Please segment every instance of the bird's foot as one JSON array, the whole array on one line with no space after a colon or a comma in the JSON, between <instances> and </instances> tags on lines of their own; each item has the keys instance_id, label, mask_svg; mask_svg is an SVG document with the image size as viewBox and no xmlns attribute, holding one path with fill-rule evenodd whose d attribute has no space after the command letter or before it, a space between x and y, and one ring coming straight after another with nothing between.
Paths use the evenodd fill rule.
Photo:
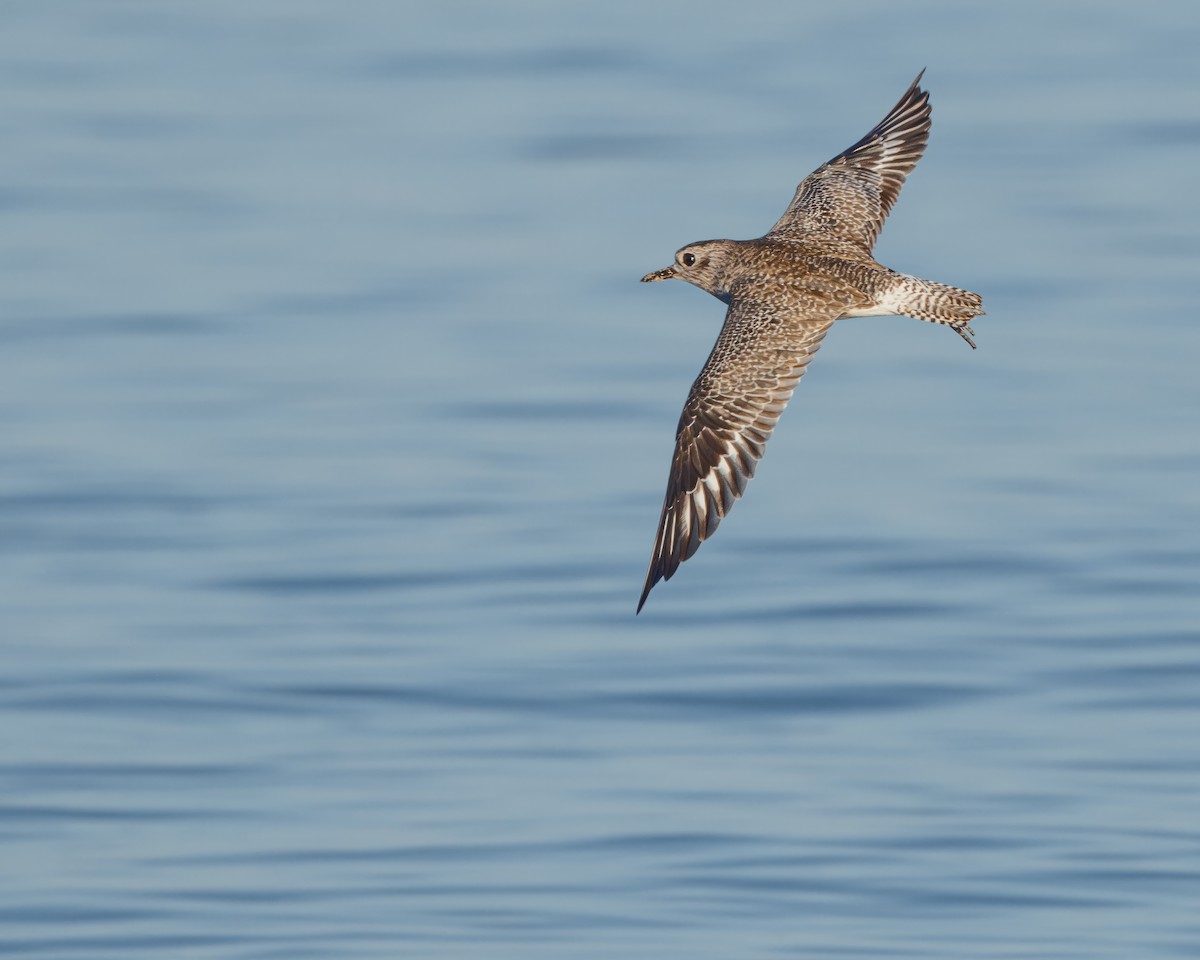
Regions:
<instances>
[{"instance_id":1,"label":"bird's foot","mask_svg":"<svg viewBox=\"0 0 1200 960\"><path fill-rule=\"evenodd\" d=\"M965 340L972 349L976 349L976 345L972 338L974 332L966 322L959 324L950 324L951 328L960 336Z\"/></svg>"}]
</instances>

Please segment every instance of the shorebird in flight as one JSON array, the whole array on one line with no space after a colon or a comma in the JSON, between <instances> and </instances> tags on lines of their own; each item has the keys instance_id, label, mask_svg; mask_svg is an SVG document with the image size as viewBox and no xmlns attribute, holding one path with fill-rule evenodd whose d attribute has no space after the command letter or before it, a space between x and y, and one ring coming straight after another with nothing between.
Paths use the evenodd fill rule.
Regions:
<instances>
[{"instance_id":1,"label":"shorebird in flight","mask_svg":"<svg viewBox=\"0 0 1200 960\"><path fill-rule=\"evenodd\" d=\"M657 581L669 579L712 533L744 492L783 409L832 324L841 318L900 314L951 327L974 349L970 320L984 313L980 296L958 288L900 273L876 263L871 252L884 222L927 143L931 112L927 92L920 88L921 72L893 109L866 136L803 179L783 216L764 237L748 241L712 240L689 244L678 251L672 265L642 277L643 283L678 277L700 287L728 305L724 326L682 409L666 494L638 612Z\"/></svg>"}]
</instances>

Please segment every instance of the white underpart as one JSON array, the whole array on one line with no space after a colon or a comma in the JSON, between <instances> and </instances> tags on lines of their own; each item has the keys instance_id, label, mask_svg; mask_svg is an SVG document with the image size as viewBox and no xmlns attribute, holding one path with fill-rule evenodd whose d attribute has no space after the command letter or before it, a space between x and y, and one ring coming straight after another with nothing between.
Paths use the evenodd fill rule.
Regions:
<instances>
[{"instance_id":1,"label":"white underpart","mask_svg":"<svg viewBox=\"0 0 1200 960\"><path fill-rule=\"evenodd\" d=\"M902 315L913 306L912 299L915 292L914 287L931 288L930 284L920 278L901 274L896 279L903 279L903 283L897 283L873 306L851 310L841 314L844 318L889 315Z\"/></svg>"},{"instance_id":2,"label":"white underpart","mask_svg":"<svg viewBox=\"0 0 1200 960\"><path fill-rule=\"evenodd\" d=\"M849 318L888 315L898 315L902 311L895 306L887 304L880 304L872 307L851 310L841 314L841 318Z\"/></svg>"}]
</instances>

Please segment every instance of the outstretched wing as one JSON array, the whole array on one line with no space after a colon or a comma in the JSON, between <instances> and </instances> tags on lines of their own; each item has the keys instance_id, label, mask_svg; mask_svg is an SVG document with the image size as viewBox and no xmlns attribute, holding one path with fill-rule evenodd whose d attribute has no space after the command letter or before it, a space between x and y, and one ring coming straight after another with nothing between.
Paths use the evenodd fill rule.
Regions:
<instances>
[{"instance_id":1,"label":"outstretched wing","mask_svg":"<svg viewBox=\"0 0 1200 960\"><path fill-rule=\"evenodd\" d=\"M857 143L816 170L801 182L788 209L767 236L785 239L808 239L817 237L847 242L855 249L869 255L885 220L894 205L906 178L921 157L927 142L931 114L928 93L919 87L922 71L901 99L882 121Z\"/></svg>"},{"instance_id":2,"label":"outstretched wing","mask_svg":"<svg viewBox=\"0 0 1200 960\"><path fill-rule=\"evenodd\" d=\"M814 297L798 306L794 299L787 308L734 297L716 344L688 396L677 428L676 443L666 494L644 588L637 609L639 613L652 587L661 579L669 579L712 533L744 492L779 417L840 309Z\"/></svg>"}]
</instances>

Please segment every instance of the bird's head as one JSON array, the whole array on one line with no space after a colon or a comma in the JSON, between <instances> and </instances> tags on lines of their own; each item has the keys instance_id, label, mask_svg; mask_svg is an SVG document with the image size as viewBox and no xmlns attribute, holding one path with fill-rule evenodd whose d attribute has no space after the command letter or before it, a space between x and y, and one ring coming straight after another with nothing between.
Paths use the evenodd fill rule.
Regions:
<instances>
[{"instance_id":1,"label":"bird's head","mask_svg":"<svg viewBox=\"0 0 1200 960\"><path fill-rule=\"evenodd\" d=\"M677 278L691 283L724 300L729 299L728 280L730 262L737 245L733 240L710 240L690 244L677 251L673 265L643 276L642 282L653 282L673 278Z\"/></svg>"}]
</instances>

